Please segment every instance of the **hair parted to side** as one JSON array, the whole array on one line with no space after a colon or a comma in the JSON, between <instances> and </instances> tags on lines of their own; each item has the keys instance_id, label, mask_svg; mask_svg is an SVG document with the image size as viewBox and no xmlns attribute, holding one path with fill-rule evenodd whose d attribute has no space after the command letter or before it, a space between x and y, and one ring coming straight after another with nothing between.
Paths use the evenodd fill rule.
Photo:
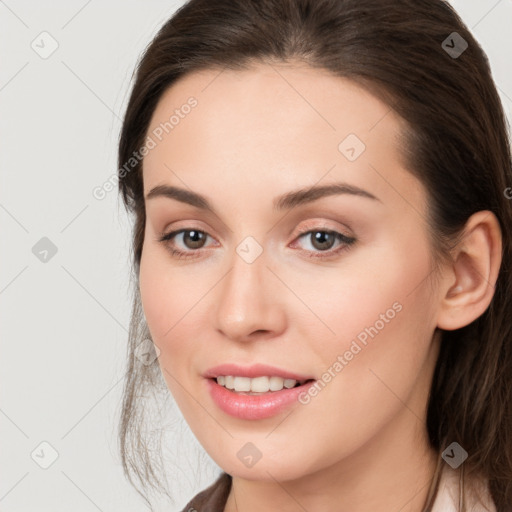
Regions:
<instances>
[{"instance_id":1,"label":"hair parted to side","mask_svg":"<svg viewBox=\"0 0 512 512\"><path fill-rule=\"evenodd\" d=\"M146 221L141 160L128 173L120 169L144 143L152 115L163 93L184 74L206 69L248 69L253 62L285 62L293 59L354 81L387 103L404 120L407 127L402 147L407 169L425 185L429 199L429 222L433 252L440 258L447 258L467 219L478 210L490 210L498 217L503 237L502 262L491 305L481 317L462 329L442 332L441 348L429 397L427 423L430 444L439 452L438 468L430 489L426 511L433 503L438 487L442 451L455 440L470 454L464 463L465 474L479 474L487 478L497 512L509 511L512 503L512 203L505 192L512 184L510 133L485 53L451 6L440 0L190 0L165 23L140 58L120 135L118 159L120 192L127 210L134 216L132 249L133 263L133 309L129 335L128 362L120 420L119 447L126 476L139 492L152 488L166 493L155 459L148 450L144 419L146 394L165 387L157 361L146 366L135 357L136 346L149 335L140 302L138 280ZM454 59L442 48L442 42L455 31L469 44L460 57Z\"/></svg>"}]
</instances>

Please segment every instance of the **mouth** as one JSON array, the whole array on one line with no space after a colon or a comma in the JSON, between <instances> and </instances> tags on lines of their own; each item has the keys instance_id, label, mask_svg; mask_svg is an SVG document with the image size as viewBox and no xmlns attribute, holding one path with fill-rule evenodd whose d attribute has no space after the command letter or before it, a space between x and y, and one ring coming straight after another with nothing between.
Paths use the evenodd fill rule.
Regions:
<instances>
[{"instance_id":1,"label":"mouth","mask_svg":"<svg viewBox=\"0 0 512 512\"><path fill-rule=\"evenodd\" d=\"M316 379L304 379L298 380L272 376L247 377L224 375L205 378L206 386L211 398L218 408L230 416L244 420L261 420L278 415L299 402L302 394L308 392L308 388L313 385Z\"/></svg>"},{"instance_id":2,"label":"mouth","mask_svg":"<svg viewBox=\"0 0 512 512\"><path fill-rule=\"evenodd\" d=\"M258 420L272 417L281 413L300 402L300 397L307 392L316 380L309 374L262 363L255 363L249 366L232 363L225 363L206 370L202 375L209 394L214 404L225 413L236 418L246 420Z\"/></svg>"},{"instance_id":3,"label":"mouth","mask_svg":"<svg viewBox=\"0 0 512 512\"><path fill-rule=\"evenodd\" d=\"M227 375L220 375L209 379L224 388L233 393L241 395L261 395L277 393L283 390L297 388L315 381L315 379L306 379L298 380L285 378L277 376L261 376L252 378L239 376Z\"/></svg>"}]
</instances>

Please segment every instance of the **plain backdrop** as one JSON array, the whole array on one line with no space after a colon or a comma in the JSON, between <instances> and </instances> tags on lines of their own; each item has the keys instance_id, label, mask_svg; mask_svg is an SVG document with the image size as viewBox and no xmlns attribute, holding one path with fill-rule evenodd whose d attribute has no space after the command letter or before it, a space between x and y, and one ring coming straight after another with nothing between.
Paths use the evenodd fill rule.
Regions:
<instances>
[{"instance_id":1,"label":"plain backdrop","mask_svg":"<svg viewBox=\"0 0 512 512\"><path fill-rule=\"evenodd\" d=\"M145 504L123 476L117 449L117 417L120 405L130 311L129 278L130 223L116 189L100 200L94 198L91 191L116 173L116 146L135 64L157 30L183 2L156 0L151 2L137 1L62 0L49 2L0 0L0 217L2 233L0 276L1 334L0 381L0 459L0 511L5 512L144 512ZM452 3L487 53L508 118L512 119L512 0L457 0ZM180 511L192 496L207 486L220 470L198 445L176 407L174 426L182 448L172 457L174 505L164 502L158 508L167 512Z\"/></svg>"}]
</instances>

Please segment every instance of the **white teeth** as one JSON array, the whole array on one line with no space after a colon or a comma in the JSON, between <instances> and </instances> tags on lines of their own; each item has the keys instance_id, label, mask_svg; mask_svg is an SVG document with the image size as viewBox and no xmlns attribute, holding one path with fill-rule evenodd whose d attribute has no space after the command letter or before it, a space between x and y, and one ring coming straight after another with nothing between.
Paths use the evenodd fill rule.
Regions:
<instances>
[{"instance_id":1,"label":"white teeth","mask_svg":"<svg viewBox=\"0 0 512 512\"><path fill-rule=\"evenodd\" d=\"M234 377L234 390L237 391L244 391L246 392L251 391L251 378L241 377L236 376L238 377Z\"/></svg>"},{"instance_id":2,"label":"white teeth","mask_svg":"<svg viewBox=\"0 0 512 512\"><path fill-rule=\"evenodd\" d=\"M278 391L282 389L284 383L284 379L280 377L272 376L274 377L270 377L269 382L269 387L270 391Z\"/></svg>"},{"instance_id":3,"label":"white teeth","mask_svg":"<svg viewBox=\"0 0 512 512\"><path fill-rule=\"evenodd\" d=\"M275 376L268 377L264 376L253 378L234 376L218 376L216 380L218 384L232 390L240 392L265 393L269 391L279 391L285 388L289 389L295 387L298 381L291 379L285 379Z\"/></svg>"},{"instance_id":4,"label":"white teeth","mask_svg":"<svg viewBox=\"0 0 512 512\"><path fill-rule=\"evenodd\" d=\"M284 387L289 388L290 388L294 387L297 381L292 379L285 379L284 382Z\"/></svg>"},{"instance_id":5,"label":"white teeth","mask_svg":"<svg viewBox=\"0 0 512 512\"><path fill-rule=\"evenodd\" d=\"M250 388L252 392L268 392L270 388L269 381L269 377L263 376L255 378L251 379L247 379L250 380Z\"/></svg>"},{"instance_id":6,"label":"white teeth","mask_svg":"<svg viewBox=\"0 0 512 512\"><path fill-rule=\"evenodd\" d=\"M225 376L225 387L229 389L234 389L234 377L232 376Z\"/></svg>"}]
</instances>

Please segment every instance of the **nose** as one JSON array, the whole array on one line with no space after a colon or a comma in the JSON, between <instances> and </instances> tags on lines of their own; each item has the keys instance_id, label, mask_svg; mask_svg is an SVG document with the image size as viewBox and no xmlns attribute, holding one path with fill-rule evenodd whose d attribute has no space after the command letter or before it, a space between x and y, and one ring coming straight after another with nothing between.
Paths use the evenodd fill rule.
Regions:
<instances>
[{"instance_id":1,"label":"nose","mask_svg":"<svg viewBox=\"0 0 512 512\"><path fill-rule=\"evenodd\" d=\"M284 305L282 300L283 294L282 284L267 266L267 259L264 252L254 261L250 263L246 261L235 252L232 259L232 265L229 271L216 288L217 292L214 310L216 328L226 337L241 342L264 338L272 338L283 332L286 326L286 317Z\"/></svg>"}]
</instances>

